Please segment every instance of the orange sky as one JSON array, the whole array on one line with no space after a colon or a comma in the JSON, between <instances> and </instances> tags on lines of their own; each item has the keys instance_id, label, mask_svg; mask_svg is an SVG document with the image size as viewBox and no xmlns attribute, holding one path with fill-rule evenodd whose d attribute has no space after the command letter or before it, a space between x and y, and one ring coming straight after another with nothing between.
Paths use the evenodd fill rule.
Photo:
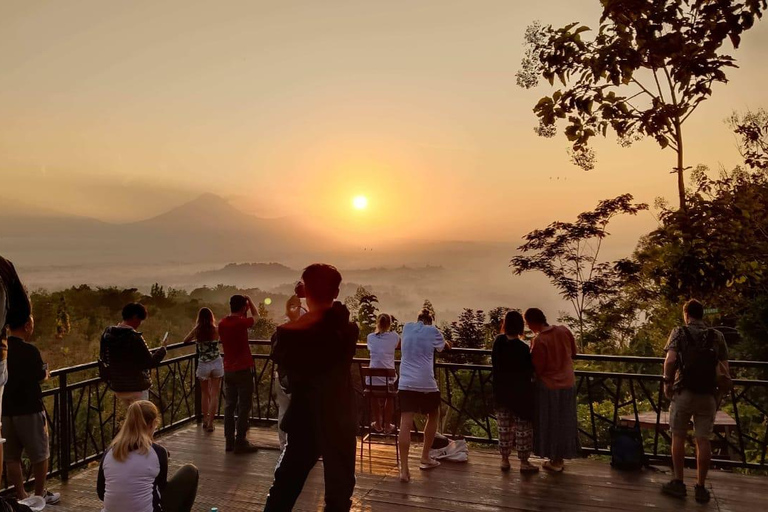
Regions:
<instances>
[{"instance_id":1,"label":"orange sky","mask_svg":"<svg viewBox=\"0 0 768 512\"><path fill-rule=\"evenodd\" d=\"M575 19L596 26L599 11L598 0L564 0L540 2L422 0L381 2L138 1L106 4L100 1L37 2L5 0L0 6L0 166L5 190L19 190L16 199L31 206L119 221L146 218L208 191L227 197L239 208L264 216L296 214L357 237L507 240L551 220L571 217L603 198L629 192L649 203L658 195L674 198L673 153L661 151L650 141L622 150L611 139L597 143L599 166L588 174L569 164L565 138L540 139L531 131L536 122L530 109L545 91L524 91L515 86L524 26L536 19L559 25ZM735 53L741 68L730 72L731 84L715 86L714 97L698 110L687 126L687 163L731 167L739 162L733 138L723 121L733 109L767 107L765 51L768 47L768 24L764 21L744 37L742 49ZM654 224L650 214L625 228L637 234ZM353 211L350 200L359 193L370 199L367 211Z\"/></svg>"}]
</instances>

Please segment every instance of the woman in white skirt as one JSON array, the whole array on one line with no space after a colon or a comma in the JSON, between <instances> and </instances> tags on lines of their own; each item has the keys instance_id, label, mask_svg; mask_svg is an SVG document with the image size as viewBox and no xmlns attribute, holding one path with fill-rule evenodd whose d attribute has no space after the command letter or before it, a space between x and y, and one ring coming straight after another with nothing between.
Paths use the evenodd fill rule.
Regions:
<instances>
[{"instance_id":1,"label":"woman in white skirt","mask_svg":"<svg viewBox=\"0 0 768 512\"><path fill-rule=\"evenodd\" d=\"M203 413L203 427L209 432L214 432L214 420L218 409L222 378L224 374L223 361L219 351L218 331L215 318L212 311L206 307L199 309L196 325L184 340L185 343L196 342L198 351L198 367L196 375L200 382L201 392L201 406Z\"/></svg>"}]
</instances>

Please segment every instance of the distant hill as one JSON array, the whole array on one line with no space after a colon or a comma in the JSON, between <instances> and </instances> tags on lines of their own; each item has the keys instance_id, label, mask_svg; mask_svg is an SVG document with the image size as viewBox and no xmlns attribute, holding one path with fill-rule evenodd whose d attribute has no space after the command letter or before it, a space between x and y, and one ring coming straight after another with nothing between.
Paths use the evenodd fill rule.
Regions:
<instances>
[{"instance_id":1,"label":"distant hill","mask_svg":"<svg viewBox=\"0 0 768 512\"><path fill-rule=\"evenodd\" d=\"M89 218L62 215L55 212L38 212L27 209L4 211L0 225L0 246L4 254L30 265L65 265L89 263L178 263L244 260L273 260L299 252L318 252L329 246L329 241L308 230L293 218L264 219L244 213L231 206L224 198L211 194L205 194L195 199L149 219L125 224L113 224Z\"/></svg>"}]
</instances>

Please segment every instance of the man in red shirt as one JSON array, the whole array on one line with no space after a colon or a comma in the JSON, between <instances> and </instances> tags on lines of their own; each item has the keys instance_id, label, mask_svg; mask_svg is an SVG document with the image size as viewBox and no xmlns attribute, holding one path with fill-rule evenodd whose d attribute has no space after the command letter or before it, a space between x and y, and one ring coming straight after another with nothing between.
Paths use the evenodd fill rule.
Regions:
<instances>
[{"instance_id":1,"label":"man in red shirt","mask_svg":"<svg viewBox=\"0 0 768 512\"><path fill-rule=\"evenodd\" d=\"M241 295L235 295L230 298L231 314L220 321L218 327L220 340L223 347L224 355L225 410L224 415L226 451L236 453L251 453L257 451L257 447L253 445L246 439L254 389L253 369L254 365L248 340L248 329L252 328L258 314L255 306L249 297ZM237 424L234 418L237 410Z\"/></svg>"}]
</instances>

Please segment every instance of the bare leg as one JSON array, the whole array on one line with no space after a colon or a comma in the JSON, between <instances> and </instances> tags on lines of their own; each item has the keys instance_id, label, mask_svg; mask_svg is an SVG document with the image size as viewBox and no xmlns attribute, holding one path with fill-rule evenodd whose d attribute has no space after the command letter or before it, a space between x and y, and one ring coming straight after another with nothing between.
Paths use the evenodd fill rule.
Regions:
<instances>
[{"instance_id":1,"label":"bare leg","mask_svg":"<svg viewBox=\"0 0 768 512\"><path fill-rule=\"evenodd\" d=\"M684 481L685 444L686 436L673 433L672 440L672 455L674 475L674 479Z\"/></svg>"},{"instance_id":2,"label":"bare leg","mask_svg":"<svg viewBox=\"0 0 768 512\"><path fill-rule=\"evenodd\" d=\"M48 464L49 460L47 459L43 461L33 465L33 473L35 480L34 489L35 487L35 494L42 497L45 493L46 480L48 469Z\"/></svg>"},{"instance_id":3,"label":"bare leg","mask_svg":"<svg viewBox=\"0 0 768 512\"><path fill-rule=\"evenodd\" d=\"M711 460L711 443L709 438L696 438L697 472L697 484L704 487Z\"/></svg>"},{"instance_id":4,"label":"bare leg","mask_svg":"<svg viewBox=\"0 0 768 512\"><path fill-rule=\"evenodd\" d=\"M203 417L203 427L206 428L209 424L209 413L210 391L210 381L206 379L207 380L199 379L199 383L201 391L201 409Z\"/></svg>"},{"instance_id":5,"label":"bare leg","mask_svg":"<svg viewBox=\"0 0 768 512\"><path fill-rule=\"evenodd\" d=\"M371 401L372 425L375 430L380 430L383 428L383 424L381 422L381 406L380 399L374 397Z\"/></svg>"},{"instance_id":6,"label":"bare leg","mask_svg":"<svg viewBox=\"0 0 768 512\"><path fill-rule=\"evenodd\" d=\"M410 475L408 459L409 453L411 429L413 422L414 413L406 412L401 412L401 423L398 442L399 442L400 456L400 482L406 482L410 481Z\"/></svg>"},{"instance_id":7,"label":"bare leg","mask_svg":"<svg viewBox=\"0 0 768 512\"><path fill-rule=\"evenodd\" d=\"M392 421L394 409L394 401L391 399L386 399L384 406L383 421L383 425L385 429L389 429L390 425L392 425Z\"/></svg>"},{"instance_id":8,"label":"bare leg","mask_svg":"<svg viewBox=\"0 0 768 512\"><path fill-rule=\"evenodd\" d=\"M17 499L21 500L26 498L27 494L24 488L24 485L21 462L19 461L11 461L6 461L7 475L8 482L14 486Z\"/></svg>"},{"instance_id":9,"label":"bare leg","mask_svg":"<svg viewBox=\"0 0 768 512\"><path fill-rule=\"evenodd\" d=\"M421 458L421 462L428 463L433 462L429 454L434 440L437 429L439 414L439 407L427 415L427 421L424 430L424 443Z\"/></svg>"},{"instance_id":10,"label":"bare leg","mask_svg":"<svg viewBox=\"0 0 768 512\"><path fill-rule=\"evenodd\" d=\"M210 383L209 388L210 393L209 410L209 425L212 425L215 419L219 406L219 402L221 390L222 378L220 377L211 377L209 380Z\"/></svg>"}]
</instances>

